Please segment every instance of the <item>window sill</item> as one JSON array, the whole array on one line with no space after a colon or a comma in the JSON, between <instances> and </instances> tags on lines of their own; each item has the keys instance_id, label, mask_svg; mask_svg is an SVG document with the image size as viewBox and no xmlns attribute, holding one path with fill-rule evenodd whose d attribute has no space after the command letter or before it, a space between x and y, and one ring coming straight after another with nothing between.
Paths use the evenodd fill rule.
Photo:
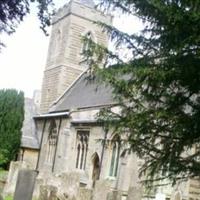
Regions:
<instances>
[{"instance_id":1,"label":"window sill","mask_svg":"<svg viewBox=\"0 0 200 200\"><path fill-rule=\"evenodd\" d=\"M111 176L107 176L106 179L109 180L114 181L118 178L117 177Z\"/></svg>"},{"instance_id":2,"label":"window sill","mask_svg":"<svg viewBox=\"0 0 200 200\"><path fill-rule=\"evenodd\" d=\"M87 185L88 183L88 177L85 170L81 169L76 169L75 171L80 174L80 183L85 184Z\"/></svg>"},{"instance_id":3,"label":"window sill","mask_svg":"<svg viewBox=\"0 0 200 200\"><path fill-rule=\"evenodd\" d=\"M80 169L76 168L75 171L81 173L85 173L85 170L84 169Z\"/></svg>"}]
</instances>

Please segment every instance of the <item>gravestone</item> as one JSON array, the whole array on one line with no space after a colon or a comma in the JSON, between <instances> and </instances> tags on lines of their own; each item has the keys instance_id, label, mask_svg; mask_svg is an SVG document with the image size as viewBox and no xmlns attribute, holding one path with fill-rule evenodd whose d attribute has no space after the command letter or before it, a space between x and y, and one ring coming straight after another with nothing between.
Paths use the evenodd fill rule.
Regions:
<instances>
[{"instance_id":1,"label":"gravestone","mask_svg":"<svg viewBox=\"0 0 200 200\"><path fill-rule=\"evenodd\" d=\"M142 188L134 187L130 187L128 193L128 195L127 200L141 200L142 198Z\"/></svg>"},{"instance_id":2,"label":"gravestone","mask_svg":"<svg viewBox=\"0 0 200 200\"><path fill-rule=\"evenodd\" d=\"M108 193L106 199L107 200L121 200L121 195L119 191L112 191Z\"/></svg>"},{"instance_id":3,"label":"gravestone","mask_svg":"<svg viewBox=\"0 0 200 200\"><path fill-rule=\"evenodd\" d=\"M41 186L40 187L40 191L39 200L58 200L61 199L57 197L58 190L57 187L50 185L43 186L45 185Z\"/></svg>"},{"instance_id":4,"label":"gravestone","mask_svg":"<svg viewBox=\"0 0 200 200\"><path fill-rule=\"evenodd\" d=\"M16 186L14 196L14 200L32 200L32 196L34 188L35 180L37 176L38 172L34 170L30 170L24 169L19 171Z\"/></svg>"},{"instance_id":5,"label":"gravestone","mask_svg":"<svg viewBox=\"0 0 200 200\"><path fill-rule=\"evenodd\" d=\"M91 189L83 188L79 188L79 192L77 196L77 200L92 200L92 190Z\"/></svg>"},{"instance_id":6,"label":"gravestone","mask_svg":"<svg viewBox=\"0 0 200 200\"><path fill-rule=\"evenodd\" d=\"M96 200L103 200L107 199L107 196L110 191L110 187L111 183L110 184L109 180L98 180L95 185L93 196L93 199Z\"/></svg>"},{"instance_id":7,"label":"gravestone","mask_svg":"<svg viewBox=\"0 0 200 200\"><path fill-rule=\"evenodd\" d=\"M3 191L3 195L5 196L9 196L14 194L16 186L17 178L19 170L24 169L28 169L28 167L27 163L19 161L15 162L11 162L10 165L10 166L7 179L6 184Z\"/></svg>"}]
</instances>

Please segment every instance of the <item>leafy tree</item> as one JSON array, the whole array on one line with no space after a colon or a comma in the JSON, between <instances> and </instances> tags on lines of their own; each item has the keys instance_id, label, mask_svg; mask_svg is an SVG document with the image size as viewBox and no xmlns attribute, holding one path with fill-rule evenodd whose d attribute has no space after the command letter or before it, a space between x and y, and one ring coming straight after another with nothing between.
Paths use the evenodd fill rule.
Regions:
<instances>
[{"instance_id":1,"label":"leafy tree","mask_svg":"<svg viewBox=\"0 0 200 200\"><path fill-rule=\"evenodd\" d=\"M105 48L93 43L90 48L85 54L88 55L90 63L96 70L97 75L101 77L104 81L113 87L114 96L121 109L120 113L116 113L111 109L105 109L101 111L100 118L108 122L113 127L115 131L122 135L128 133L127 143L129 143L130 149L145 161L141 169L141 173L145 172L148 180L157 180L164 178L174 181L180 178L193 177L200 176L200 148L198 148L200 141L200 27L200 0L105 0L101 0L101 4L105 11L112 10L119 10L125 13L139 17L144 23L144 28L140 33L130 35L111 26L99 23L109 34L112 40L118 48L122 48L129 53L129 60L124 61L120 54L116 52L114 53ZM96 68L102 60L109 67L101 69ZM126 26L134 26L134 23Z\"/></svg>"},{"instance_id":2,"label":"leafy tree","mask_svg":"<svg viewBox=\"0 0 200 200\"><path fill-rule=\"evenodd\" d=\"M0 33L4 33L9 34L14 33L16 29L18 24L23 21L24 17L28 14L30 13L30 7L32 3L36 2L38 6L37 5L38 10L38 14L37 14L41 24L40 28L47 34L46 30L46 26L49 26L51 18L54 12L53 7L53 0L5 0L0 2ZM1 46L4 44L0 41L1 42Z\"/></svg>"},{"instance_id":3,"label":"leafy tree","mask_svg":"<svg viewBox=\"0 0 200 200\"><path fill-rule=\"evenodd\" d=\"M23 122L24 116L24 96L23 92L19 92L13 89L8 89L6 90L0 90L0 168L7 168L10 161L14 159L15 159L16 156L19 150L21 138L21 130Z\"/></svg>"}]
</instances>

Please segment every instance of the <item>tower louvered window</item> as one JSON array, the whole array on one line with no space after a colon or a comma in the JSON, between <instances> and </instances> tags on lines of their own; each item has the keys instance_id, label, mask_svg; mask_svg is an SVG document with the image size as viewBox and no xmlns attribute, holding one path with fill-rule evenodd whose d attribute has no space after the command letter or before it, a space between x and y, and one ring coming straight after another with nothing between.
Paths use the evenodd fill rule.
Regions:
<instances>
[{"instance_id":1,"label":"tower louvered window","mask_svg":"<svg viewBox=\"0 0 200 200\"><path fill-rule=\"evenodd\" d=\"M76 148L77 152L76 161L76 168L84 170L86 165L86 161L88 149L89 132L90 131L81 130L79 131L77 131L77 144Z\"/></svg>"}]
</instances>

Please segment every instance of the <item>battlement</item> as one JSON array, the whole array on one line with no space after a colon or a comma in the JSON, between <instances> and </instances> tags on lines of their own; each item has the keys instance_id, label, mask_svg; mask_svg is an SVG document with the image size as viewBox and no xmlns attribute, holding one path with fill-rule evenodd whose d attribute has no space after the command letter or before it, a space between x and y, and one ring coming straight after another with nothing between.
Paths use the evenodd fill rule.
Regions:
<instances>
[{"instance_id":1,"label":"battlement","mask_svg":"<svg viewBox=\"0 0 200 200\"><path fill-rule=\"evenodd\" d=\"M77 16L88 19L88 20L92 21L91 19L100 21L107 24L111 24L112 22L112 16L110 15L106 15L102 12L98 11L100 10L95 9L95 4L93 3L94 4L90 3L93 1L88 2L87 0L71 0L70 2L66 4L57 11L52 21L52 24L54 24L71 14Z\"/></svg>"}]
</instances>

